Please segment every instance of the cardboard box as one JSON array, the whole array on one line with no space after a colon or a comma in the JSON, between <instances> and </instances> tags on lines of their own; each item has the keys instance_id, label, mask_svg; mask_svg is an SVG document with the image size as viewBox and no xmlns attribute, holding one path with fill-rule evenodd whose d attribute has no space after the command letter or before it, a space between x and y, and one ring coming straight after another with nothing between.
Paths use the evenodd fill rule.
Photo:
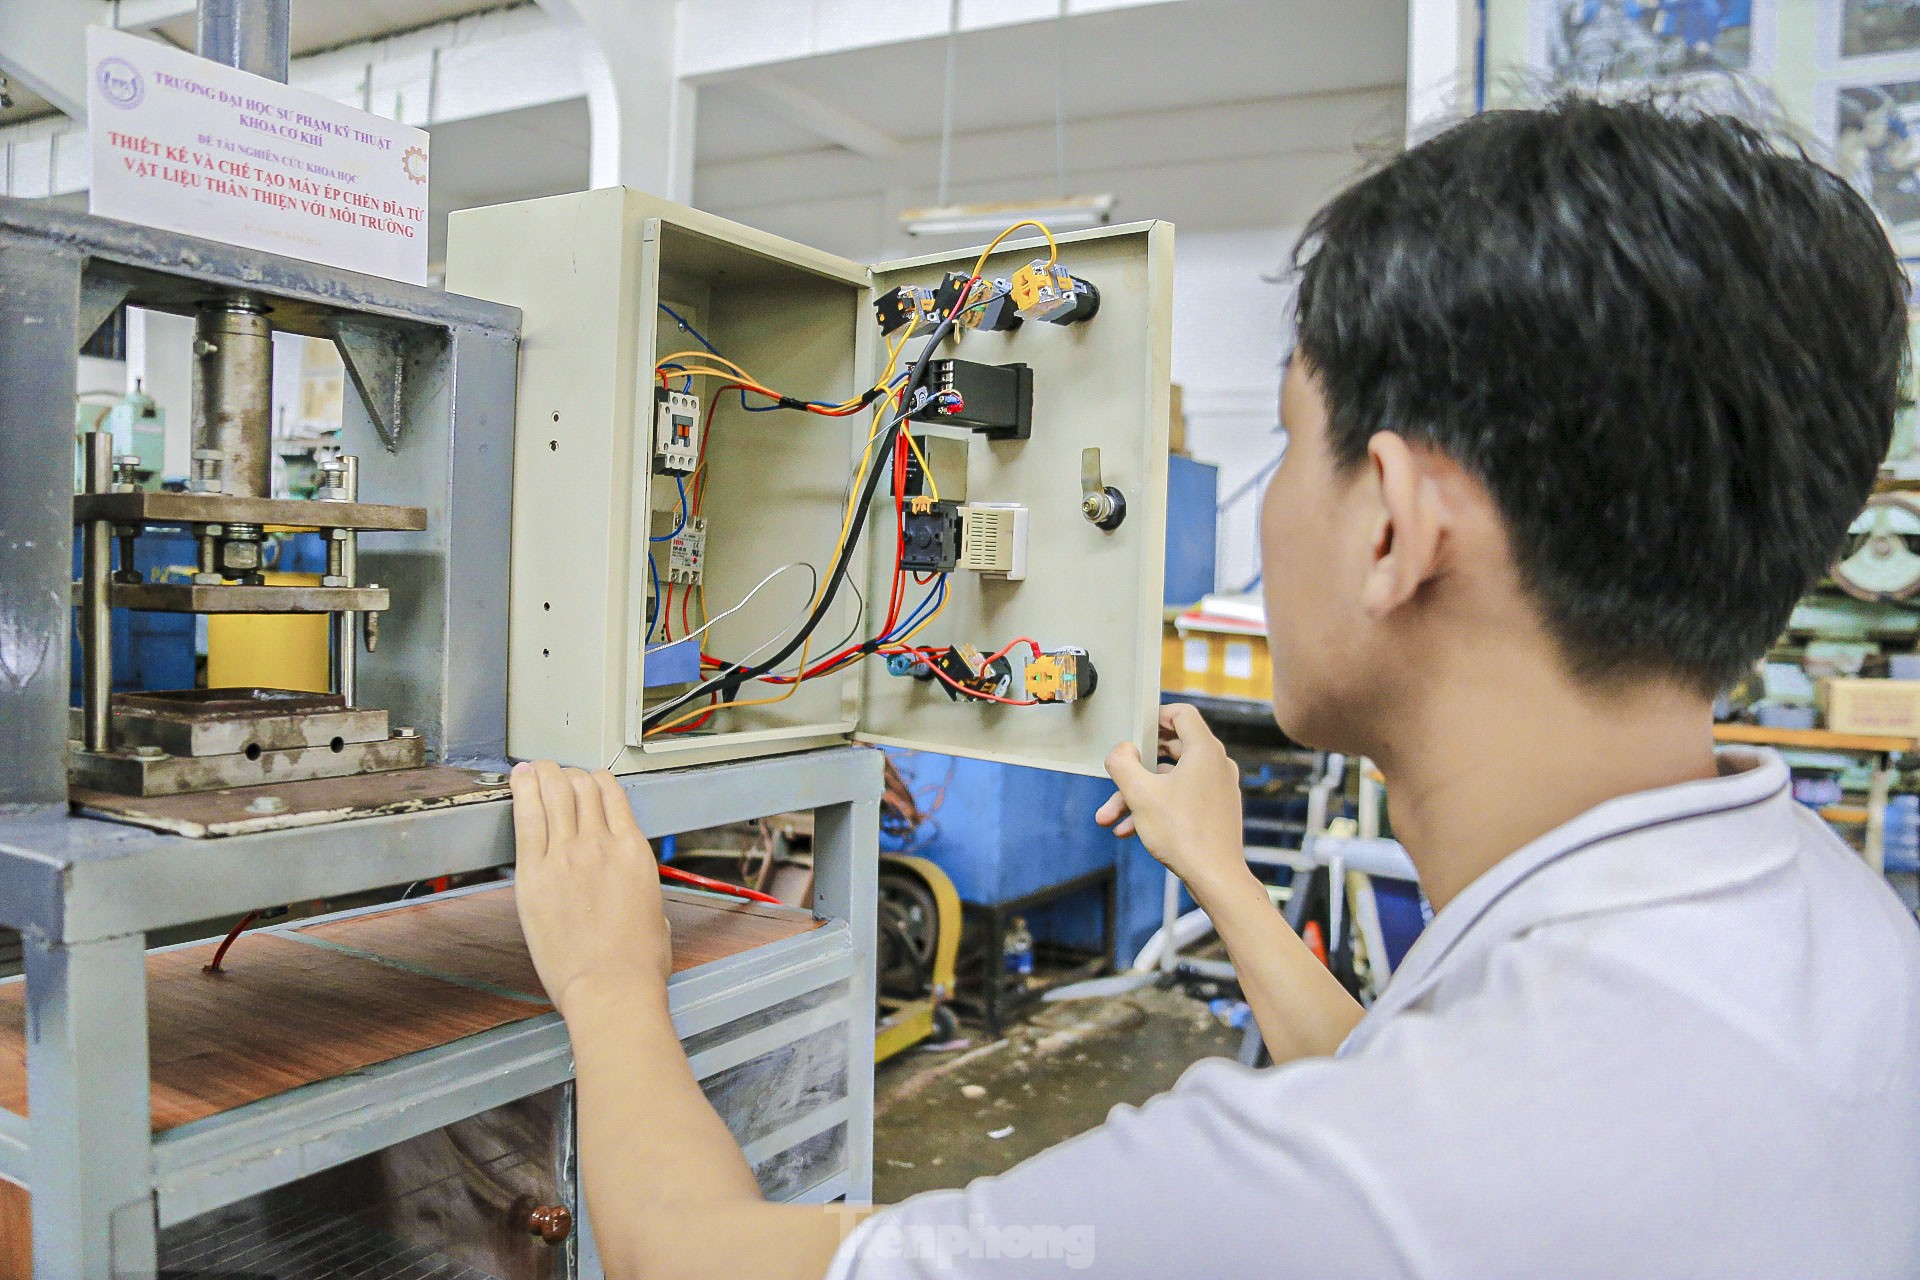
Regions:
<instances>
[{"instance_id":1,"label":"cardboard box","mask_svg":"<svg viewBox=\"0 0 1920 1280\"><path fill-rule=\"evenodd\" d=\"M1182 636L1169 625L1163 637L1162 687L1165 691L1243 698L1265 702L1272 697L1272 667L1265 636L1189 631Z\"/></svg>"},{"instance_id":2,"label":"cardboard box","mask_svg":"<svg viewBox=\"0 0 1920 1280\"><path fill-rule=\"evenodd\" d=\"M1920 737L1920 680L1904 680L1865 678L1834 678L1820 682L1819 693L1827 728L1832 732L1909 737Z\"/></svg>"}]
</instances>

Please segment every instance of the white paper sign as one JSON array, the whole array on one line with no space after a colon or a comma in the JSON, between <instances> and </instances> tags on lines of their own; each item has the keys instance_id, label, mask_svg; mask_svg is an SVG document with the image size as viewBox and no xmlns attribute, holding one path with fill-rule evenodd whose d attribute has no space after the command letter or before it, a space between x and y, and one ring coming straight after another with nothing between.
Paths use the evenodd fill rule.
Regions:
<instances>
[{"instance_id":1,"label":"white paper sign","mask_svg":"<svg viewBox=\"0 0 1920 1280\"><path fill-rule=\"evenodd\" d=\"M92 213L413 283L426 283L428 133L140 37L102 27L87 28Z\"/></svg>"}]
</instances>

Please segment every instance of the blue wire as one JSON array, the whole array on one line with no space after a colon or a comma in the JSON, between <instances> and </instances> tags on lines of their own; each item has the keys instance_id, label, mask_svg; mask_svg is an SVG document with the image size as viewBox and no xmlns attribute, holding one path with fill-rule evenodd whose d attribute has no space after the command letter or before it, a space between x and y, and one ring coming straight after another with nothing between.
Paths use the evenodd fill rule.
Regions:
<instances>
[{"instance_id":1,"label":"blue wire","mask_svg":"<svg viewBox=\"0 0 1920 1280\"><path fill-rule=\"evenodd\" d=\"M663 302L657 304L660 311L673 319L680 328L691 336L711 354L718 356L723 354L705 336L682 316Z\"/></svg>"},{"instance_id":2,"label":"blue wire","mask_svg":"<svg viewBox=\"0 0 1920 1280\"><path fill-rule=\"evenodd\" d=\"M880 643L888 643L896 636L908 634L931 612L930 606L937 607L939 602L944 600L946 589L947 575L942 574L933 590L929 592L908 618L897 624L893 631L882 637Z\"/></svg>"},{"instance_id":3,"label":"blue wire","mask_svg":"<svg viewBox=\"0 0 1920 1280\"><path fill-rule=\"evenodd\" d=\"M679 501L678 524L667 535L650 536L650 542L665 542L670 541L685 529L688 517L688 499L683 479L678 473L674 477L678 493Z\"/></svg>"},{"instance_id":4,"label":"blue wire","mask_svg":"<svg viewBox=\"0 0 1920 1280\"><path fill-rule=\"evenodd\" d=\"M644 642L651 643L654 630L660 621L660 616L663 611L663 601L660 588L660 581L654 556L650 552L648 558L655 605L654 616L648 620L647 630Z\"/></svg>"}]
</instances>

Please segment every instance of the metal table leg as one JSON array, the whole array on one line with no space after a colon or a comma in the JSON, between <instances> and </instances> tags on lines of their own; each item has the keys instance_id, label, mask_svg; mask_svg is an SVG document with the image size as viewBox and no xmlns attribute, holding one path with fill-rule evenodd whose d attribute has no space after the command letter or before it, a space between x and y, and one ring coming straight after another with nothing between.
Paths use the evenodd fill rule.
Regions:
<instances>
[{"instance_id":1,"label":"metal table leg","mask_svg":"<svg viewBox=\"0 0 1920 1280\"><path fill-rule=\"evenodd\" d=\"M815 810L814 855L815 874L814 911L823 917L844 919L867 962L858 967L853 1007L861 1013L849 1022L848 1125L848 1202L869 1203L872 1195L873 1076L872 1013L876 1006L874 962L878 887L879 781L882 757L874 751L866 762L874 774L875 786L870 800L825 806Z\"/></svg>"},{"instance_id":2,"label":"metal table leg","mask_svg":"<svg viewBox=\"0 0 1920 1280\"><path fill-rule=\"evenodd\" d=\"M32 1182L32 1228L35 1274L72 1280L150 1280L156 1270L156 1221L152 1182L144 937L138 934L71 946L51 944L29 936L23 940L27 988L27 1040Z\"/></svg>"}]
</instances>

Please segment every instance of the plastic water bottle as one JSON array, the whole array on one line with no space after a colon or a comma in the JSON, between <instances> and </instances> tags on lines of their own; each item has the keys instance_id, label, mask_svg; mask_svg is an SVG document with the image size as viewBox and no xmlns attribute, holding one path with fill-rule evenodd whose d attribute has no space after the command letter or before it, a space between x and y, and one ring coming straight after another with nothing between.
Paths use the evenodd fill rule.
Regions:
<instances>
[{"instance_id":1,"label":"plastic water bottle","mask_svg":"<svg viewBox=\"0 0 1920 1280\"><path fill-rule=\"evenodd\" d=\"M1884 866L1887 871L1920 871L1920 795L1902 794L1890 797L1887 803L1883 829Z\"/></svg>"},{"instance_id":2,"label":"plastic water bottle","mask_svg":"<svg viewBox=\"0 0 1920 1280\"><path fill-rule=\"evenodd\" d=\"M1015 917L1005 937L1003 946L1004 970L1006 974L1019 978L1022 985L1031 980L1034 964L1034 941L1024 917Z\"/></svg>"}]
</instances>

